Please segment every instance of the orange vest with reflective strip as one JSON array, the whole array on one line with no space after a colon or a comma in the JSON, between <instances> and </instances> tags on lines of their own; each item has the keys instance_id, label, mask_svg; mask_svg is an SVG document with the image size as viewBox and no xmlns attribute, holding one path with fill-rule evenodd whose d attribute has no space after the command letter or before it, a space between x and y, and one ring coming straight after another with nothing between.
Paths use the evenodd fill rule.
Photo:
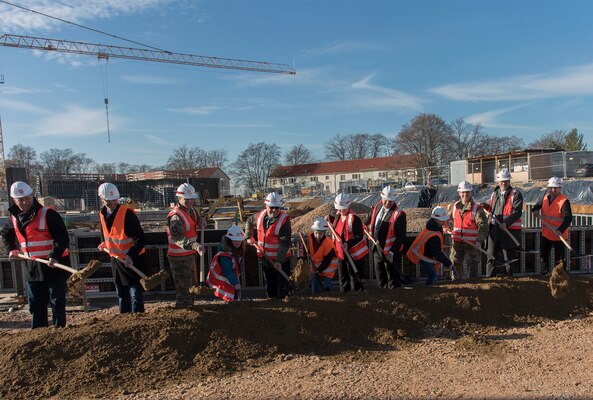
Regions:
<instances>
[{"instance_id":1,"label":"orange vest with reflective strip","mask_svg":"<svg viewBox=\"0 0 593 400\"><path fill-rule=\"evenodd\" d=\"M562 208L567 199L562 193L559 193L550 204L546 195L544 198L540 214L541 219L546 222L555 229L556 229L563 223ZM542 224L542 235L549 240L554 241L560 241L559 237L549 228ZM568 238L568 228L561 235L566 241Z\"/></svg>"},{"instance_id":2,"label":"orange vest with reflective strip","mask_svg":"<svg viewBox=\"0 0 593 400\"><path fill-rule=\"evenodd\" d=\"M513 188L511 191L510 195L505 197L505 203L503 209L503 216L509 216L513 211L513 202L514 198L517 193L517 190ZM507 229L512 230L518 230L522 229L522 221L520 217L519 219L509 226L507 226ZM490 205L490 210L493 210L493 205L496 191L491 194Z\"/></svg>"},{"instance_id":3,"label":"orange vest with reflective strip","mask_svg":"<svg viewBox=\"0 0 593 400\"><path fill-rule=\"evenodd\" d=\"M346 224L342 220L340 212L337 212L334 221L333 225L337 235L344 238L344 242L347 242L352 234L352 228L355 215L351 210L348 210L348 214L346 216ZM348 252L354 260L360 260L369 253L366 237L363 237L363 239L350 248L348 248ZM334 243L339 259L343 260L345 257L340 243L337 238L334 238Z\"/></svg>"},{"instance_id":4,"label":"orange vest with reflective strip","mask_svg":"<svg viewBox=\"0 0 593 400\"><path fill-rule=\"evenodd\" d=\"M330 250L335 250L332 241L326 236L324 236L322 241L316 252L314 252L314 245L315 239L313 233L309 233L308 238L308 242L309 252L311 256L312 261L316 264L321 264L326 255L332 251ZM324 277L333 278L338 265L337 257L334 257L326 268L319 275ZM315 272L314 265L311 265L311 272Z\"/></svg>"},{"instance_id":5,"label":"orange vest with reflective strip","mask_svg":"<svg viewBox=\"0 0 593 400\"><path fill-rule=\"evenodd\" d=\"M168 219L174 215L179 216L183 222L185 237L192 241L196 241L198 229L197 226L197 221L192 218L191 214L177 206L175 206L169 213L167 216ZM167 227L168 247L167 255L175 257L188 256L198 253L192 249L187 250L180 247L172 240L169 227Z\"/></svg>"},{"instance_id":6,"label":"orange vest with reflective strip","mask_svg":"<svg viewBox=\"0 0 593 400\"><path fill-rule=\"evenodd\" d=\"M442 249L444 242L443 234L438 231L433 231L425 228L416 238L409 249L406 254L407 258L414 264L418 264L421 260L435 265L435 270L437 265L440 265L440 263L434 259L428 257L424 255L425 247L426 244L429 239L435 236L439 237Z\"/></svg>"},{"instance_id":7,"label":"orange vest with reflective strip","mask_svg":"<svg viewBox=\"0 0 593 400\"><path fill-rule=\"evenodd\" d=\"M396 239L395 226L399 217L403 212L399 210L396 206L392 213L390 217L388 231L385 242L383 246L383 252L386 256L388 254ZM378 214L380 205L382 208L382 203L380 200L374 207L369 227L370 233L373 233L375 229L375 219ZM403 244L397 251L401 252L403 248ZM374 239L378 241L378 237Z\"/></svg>"},{"instance_id":8,"label":"orange vest with reflective strip","mask_svg":"<svg viewBox=\"0 0 593 400\"><path fill-rule=\"evenodd\" d=\"M102 227L103 235L105 239L105 247L111 256L125 259L130 248L132 248L134 244L134 239L126 236L124 227L125 223L125 216L127 212L135 212L125 207L120 205L116 212L113 223L110 230L108 231L104 215L100 212L100 218ZM144 247L139 254L145 253Z\"/></svg>"},{"instance_id":9,"label":"orange vest with reflective strip","mask_svg":"<svg viewBox=\"0 0 593 400\"><path fill-rule=\"evenodd\" d=\"M480 204L472 201L471 211L466 213L462 216L461 210L456 206L461 202L459 201L452 204L453 214L453 223L454 227L452 233L453 240L457 242L463 242L463 239L475 245L478 237L478 227L475 218L477 212L481 206Z\"/></svg>"},{"instance_id":10,"label":"orange vest with reflective strip","mask_svg":"<svg viewBox=\"0 0 593 400\"><path fill-rule=\"evenodd\" d=\"M36 259L40 258L47 259L53 248L53 239L47 227L47 220L46 215L50 207L44 206L38 210L34 218L25 228L25 237L23 235L18 227L16 218L12 215L12 221L15 231L17 239L21 248L22 253L31 258ZM69 254L68 249L65 249L61 257L65 257Z\"/></svg>"},{"instance_id":11,"label":"orange vest with reflective strip","mask_svg":"<svg viewBox=\"0 0 593 400\"><path fill-rule=\"evenodd\" d=\"M258 245L264 250L266 255L273 261L277 259L280 243L279 234L282 226L290 221L289 215L283 211L281 211L276 221L266 229L264 227L264 221L266 214L266 209L262 209L257 215L256 220L256 225L258 233ZM257 254L261 259L265 256L258 249ZM290 246L285 256L290 258L291 254Z\"/></svg>"},{"instance_id":12,"label":"orange vest with reflective strip","mask_svg":"<svg viewBox=\"0 0 593 400\"><path fill-rule=\"evenodd\" d=\"M228 257L232 260L234 273L239 277L239 266L232 254L233 253L220 251L213 258L209 268L209 272L206 281L209 286L214 289L214 295L228 302L232 302L236 293L236 289L228 280L223 273L219 258L222 256Z\"/></svg>"}]
</instances>

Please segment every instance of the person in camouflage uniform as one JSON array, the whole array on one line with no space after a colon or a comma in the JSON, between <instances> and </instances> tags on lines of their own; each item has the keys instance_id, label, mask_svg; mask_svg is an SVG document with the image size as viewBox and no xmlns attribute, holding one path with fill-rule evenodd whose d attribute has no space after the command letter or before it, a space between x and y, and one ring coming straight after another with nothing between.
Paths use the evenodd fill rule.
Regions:
<instances>
[{"instance_id":1,"label":"person in camouflage uniform","mask_svg":"<svg viewBox=\"0 0 593 400\"><path fill-rule=\"evenodd\" d=\"M458 266L463 277L469 276L463 273L463 261L467 260L468 271L470 278L477 278L478 274L478 268L480 261L480 255L474 245L480 246L480 243L484 241L488 234L488 218L486 213L482 206L474 201L472 197L473 186L467 181L463 181L458 186L459 200L449 205L447 210L453 222L452 243L450 257L454 265ZM452 271L452 281L454 276Z\"/></svg>"},{"instance_id":2,"label":"person in camouflage uniform","mask_svg":"<svg viewBox=\"0 0 593 400\"><path fill-rule=\"evenodd\" d=\"M178 187L176 194L180 203L172 209L168 216L168 226L167 230L168 242L168 257L175 286L176 294L175 308L183 308L190 307L194 302L189 290L193 282L197 284L197 271L196 254L203 254L204 249L198 242L198 232L205 227L201 218L193 207L197 196L194 187L186 182Z\"/></svg>"}]
</instances>

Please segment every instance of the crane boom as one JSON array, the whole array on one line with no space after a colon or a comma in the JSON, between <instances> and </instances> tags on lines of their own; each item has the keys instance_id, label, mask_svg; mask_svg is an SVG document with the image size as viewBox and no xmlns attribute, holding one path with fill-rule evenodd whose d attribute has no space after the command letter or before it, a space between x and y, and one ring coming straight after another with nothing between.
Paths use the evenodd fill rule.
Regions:
<instances>
[{"instance_id":1,"label":"crane boom","mask_svg":"<svg viewBox=\"0 0 593 400\"><path fill-rule=\"evenodd\" d=\"M260 61L243 60L197 55L170 52L164 51L106 45L55 39L43 38L10 34L3 34L0 38L0 46L69 53L73 54L92 55L102 59L117 58L167 63L214 68L229 69L295 75L296 71L287 64L279 64Z\"/></svg>"}]
</instances>

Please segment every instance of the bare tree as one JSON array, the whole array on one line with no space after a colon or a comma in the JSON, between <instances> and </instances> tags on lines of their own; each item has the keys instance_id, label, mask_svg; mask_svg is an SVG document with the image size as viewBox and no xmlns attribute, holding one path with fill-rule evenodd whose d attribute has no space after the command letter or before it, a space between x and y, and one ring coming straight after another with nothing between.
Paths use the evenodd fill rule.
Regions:
<instances>
[{"instance_id":1,"label":"bare tree","mask_svg":"<svg viewBox=\"0 0 593 400\"><path fill-rule=\"evenodd\" d=\"M27 176L34 176L39 174L41 167L38 161L36 151L30 146L25 146L21 144L17 144L12 146L8 154L6 162L6 166L25 168Z\"/></svg>"},{"instance_id":2,"label":"bare tree","mask_svg":"<svg viewBox=\"0 0 593 400\"><path fill-rule=\"evenodd\" d=\"M346 139L342 138L340 134L335 135L337 136L332 137L329 141L324 144L325 150L325 155L328 160L347 160L347 152Z\"/></svg>"},{"instance_id":3,"label":"bare tree","mask_svg":"<svg viewBox=\"0 0 593 400\"><path fill-rule=\"evenodd\" d=\"M96 171L96 162L89 157L87 157L85 153L76 154L74 159L75 161L71 171L73 173L80 173L82 174L87 173L91 173Z\"/></svg>"},{"instance_id":4,"label":"bare tree","mask_svg":"<svg viewBox=\"0 0 593 400\"><path fill-rule=\"evenodd\" d=\"M367 148L368 152L367 154L369 158L384 157L389 156L392 151L391 146L391 142L384 134L376 134L368 135L367 140Z\"/></svg>"},{"instance_id":5,"label":"bare tree","mask_svg":"<svg viewBox=\"0 0 593 400\"><path fill-rule=\"evenodd\" d=\"M153 167L149 165L145 164L133 164L133 165L123 162L121 162L117 164L117 169L118 173L123 174L133 173L140 172L146 172L154 169L153 168Z\"/></svg>"},{"instance_id":6,"label":"bare tree","mask_svg":"<svg viewBox=\"0 0 593 400\"><path fill-rule=\"evenodd\" d=\"M72 151L72 149L58 149L54 148L40 153L41 164L44 174L57 174L80 173L89 171L88 165L95 162L83 153L77 154Z\"/></svg>"},{"instance_id":7,"label":"bare tree","mask_svg":"<svg viewBox=\"0 0 593 400\"><path fill-rule=\"evenodd\" d=\"M493 136L485 134L479 137L479 145L476 156L499 154L507 153L520 150L525 147L522 139L515 136Z\"/></svg>"},{"instance_id":8,"label":"bare tree","mask_svg":"<svg viewBox=\"0 0 593 400\"><path fill-rule=\"evenodd\" d=\"M275 144L268 144L261 142L254 144L250 144L238 157L231 167L231 173L235 178L236 185L243 186L249 193L262 192L266 190L268 178L272 172L279 164L281 154L280 147Z\"/></svg>"},{"instance_id":9,"label":"bare tree","mask_svg":"<svg viewBox=\"0 0 593 400\"><path fill-rule=\"evenodd\" d=\"M548 149L563 150L565 146L567 133L563 130L554 130L544 135L538 139L530 143L529 146L530 148L541 149Z\"/></svg>"},{"instance_id":10,"label":"bare tree","mask_svg":"<svg viewBox=\"0 0 593 400\"><path fill-rule=\"evenodd\" d=\"M213 149L215 150L210 150L205 153L205 165L203 166L210 167L217 167L222 169L228 161L227 154L227 150L223 149Z\"/></svg>"},{"instance_id":11,"label":"bare tree","mask_svg":"<svg viewBox=\"0 0 593 400\"><path fill-rule=\"evenodd\" d=\"M176 170L177 169L182 170L195 169L204 167L205 152L202 150L196 147L191 148L186 145L183 145L174 149L167 162L166 167L168 169Z\"/></svg>"},{"instance_id":12,"label":"bare tree","mask_svg":"<svg viewBox=\"0 0 593 400\"><path fill-rule=\"evenodd\" d=\"M356 134L345 137L346 146L347 150L346 158L351 160L356 159L362 159L367 158L367 154L368 134Z\"/></svg>"},{"instance_id":13,"label":"bare tree","mask_svg":"<svg viewBox=\"0 0 593 400\"><path fill-rule=\"evenodd\" d=\"M295 165L308 164L314 162L312 152L308 149L302 144L293 146L286 154L285 157L286 165Z\"/></svg>"},{"instance_id":14,"label":"bare tree","mask_svg":"<svg viewBox=\"0 0 593 400\"><path fill-rule=\"evenodd\" d=\"M408 154L418 154L419 167L431 167L451 161L446 156L447 143L452 140L451 129L441 118L434 114L420 114L414 118L411 122L404 125L396 137L395 142L397 152Z\"/></svg>"},{"instance_id":15,"label":"bare tree","mask_svg":"<svg viewBox=\"0 0 593 400\"><path fill-rule=\"evenodd\" d=\"M98 174L111 175L116 174L117 172L117 167L116 163L100 163L96 165L96 171Z\"/></svg>"},{"instance_id":16,"label":"bare tree","mask_svg":"<svg viewBox=\"0 0 593 400\"><path fill-rule=\"evenodd\" d=\"M479 123L475 124L468 123L462 118L457 118L449 124L453 140L448 143L448 148L452 159L460 159L472 157L476 154L479 141L479 139L482 135L482 127Z\"/></svg>"}]
</instances>

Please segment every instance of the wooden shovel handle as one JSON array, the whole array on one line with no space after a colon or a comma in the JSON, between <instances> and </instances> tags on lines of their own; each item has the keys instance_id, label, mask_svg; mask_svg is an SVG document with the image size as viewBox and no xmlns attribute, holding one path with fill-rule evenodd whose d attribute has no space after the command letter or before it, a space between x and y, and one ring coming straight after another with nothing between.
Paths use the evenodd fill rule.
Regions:
<instances>
[{"instance_id":1,"label":"wooden shovel handle","mask_svg":"<svg viewBox=\"0 0 593 400\"><path fill-rule=\"evenodd\" d=\"M147 279L147 275L145 274L132 264L128 267L131 269L138 275L143 279ZM103 249L106 253L110 254L110 256L119 260L125 263L125 260L118 256L115 256L111 255L107 249Z\"/></svg>"},{"instance_id":2,"label":"wooden shovel handle","mask_svg":"<svg viewBox=\"0 0 593 400\"><path fill-rule=\"evenodd\" d=\"M276 262L270 258L266 255L264 251L258 244L254 243L250 243L250 245L254 247L260 251L263 255L264 259L266 259L271 265L272 263L272 268L276 269L273 266ZM277 269L277 270L287 281L291 282L291 280L289 276L281 269Z\"/></svg>"},{"instance_id":3,"label":"wooden shovel handle","mask_svg":"<svg viewBox=\"0 0 593 400\"><path fill-rule=\"evenodd\" d=\"M570 245L562 236L562 235L557 232L557 230L550 225L543 219L541 219L541 223L549 229L553 231L554 233L563 243L569 250L569 251L574 252L573 248Z\"/></svg>"},{"instance_id":4,"label":"wooden shovel handle","mask_svg":"<svg viewBox=\"0 0 593 400\"><path fill-rule=\"evenodd\" d=\"M348 251L348 249L342 251L346 256L356 275L358 276L358 270L354 262L354 261ZM342 240L338 234L337 236L337 234L331 223L328 222L328 226L333 236L340 244L341 245L342 244Z\"/></svg>"},{"instance_id":5,"label":"wooden shovel handle","mask_svg":"<svg viewBox=\"0 0 593 400\"><path fill-rule=\"evenodd\" d=\"M503 226L503 223L502 223L496 219L494 215L493 214L493 218L492 218L499 227L511 238L516 245L516 246L521 247L521 246L520 242L516 239L514 235L510 232L506 226Z\"/></svg>"},{"instance_id":6,"label":"wooden shovel handle","mask_svg":"<svg viewBox=\"0 0 593 400\"><path fill-rule=\"evenodd\" d=\"M23 254L18 254L17 256L22 259L33 261L36 261L47 265L51 264L49 260L39 258L33 259ZM61 269L71 273L76 275L79 271L69 266L62 264L58 263L54 263L54 266Z\"/></svg>"}]
</instances>

